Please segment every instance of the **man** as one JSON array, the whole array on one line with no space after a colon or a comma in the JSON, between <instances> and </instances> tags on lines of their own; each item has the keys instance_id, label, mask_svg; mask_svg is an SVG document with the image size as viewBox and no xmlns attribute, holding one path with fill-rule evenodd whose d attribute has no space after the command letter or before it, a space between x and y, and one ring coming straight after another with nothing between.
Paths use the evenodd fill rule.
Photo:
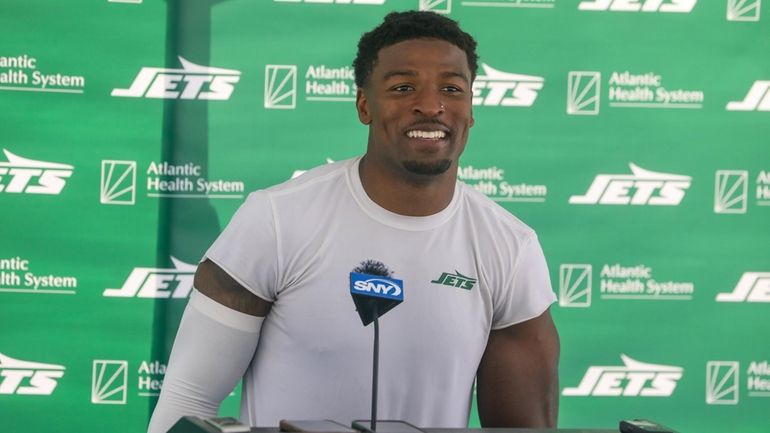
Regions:
<instances>
[{"instance_id":1,"label":"man","mask_svg":"<svg viewBox=\"0 0 770 433\"><path fill-rule=\"evenodd\" d=\"M173 350L161 395L150 425L150 433L166 431L181 415L212 416L239 379L244 378L241 420L253 426L276 426L280 419L333 419L343 422L368 418L371 377L371 329L362 327L349 292L349 272L373 268L404 281L404 302L381 318L381 344L379 410L381 419L402 419L423 427L466 427L476 377L480 418L483 426L556 426L558 337L548 310L555 297L551 289L546 264L534 232L487 198L456 180L458 162L472 125L472 84L476 71L475 41L450 19L428 12L391 13L380 26L362 36L354 65L358 87L356 105L360 121L369 127L368 147L363 157L319 167L291 181L250 195L201 263L195 277L196 289L184 314Z\"/></svg>"}]
</instances>

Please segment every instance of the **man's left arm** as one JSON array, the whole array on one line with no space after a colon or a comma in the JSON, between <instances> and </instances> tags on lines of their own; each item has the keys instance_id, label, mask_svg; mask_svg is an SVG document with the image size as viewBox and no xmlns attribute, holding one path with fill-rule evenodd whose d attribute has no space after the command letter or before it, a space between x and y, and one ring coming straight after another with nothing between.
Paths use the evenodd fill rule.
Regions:
<instances>
[{"instance_id":1,"label":"man's left arm","mask_svg":"<svg viewBox=\"0 0 770 433\"><path fill-rule=\"evenodd\" d=\"M483 427L556 427L557 419L559 390L558 382L559 338L548 308L540 316L500 329L491 331L487 345L480 364L477 376L477 397L479 417Z\"/></svg>"}]
</instances>

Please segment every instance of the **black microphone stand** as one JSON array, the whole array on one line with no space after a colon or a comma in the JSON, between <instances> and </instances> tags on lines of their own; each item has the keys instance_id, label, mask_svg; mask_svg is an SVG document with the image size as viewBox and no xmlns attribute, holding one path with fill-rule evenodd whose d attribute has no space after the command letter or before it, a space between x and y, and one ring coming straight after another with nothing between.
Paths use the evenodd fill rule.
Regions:
<instances>
[{"instance_id":1,"label":"black microphone stand","mask_svg":"<svg viewBox=\"0 0 770 433\"><path fill-rule=\"evenodd\" d=\"M379 344L379 335L378 312L377 306L375 303L373 310L374 337L373 350L373 368L372 391L372 400L371 413L370 428L372 432L376 432L377 414L378 377Z\"/></svg>"}]
</instances>

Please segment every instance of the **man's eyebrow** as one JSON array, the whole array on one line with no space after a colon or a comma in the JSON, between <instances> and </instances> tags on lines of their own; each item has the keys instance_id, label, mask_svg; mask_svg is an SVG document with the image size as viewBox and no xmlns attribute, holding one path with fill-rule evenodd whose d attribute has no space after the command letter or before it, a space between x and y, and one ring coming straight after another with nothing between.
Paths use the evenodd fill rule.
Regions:
<instances>
[{"instance_id":1,"label":"man's eyebrow","mask_svg":"<svg viewBox=\"0 0 770 433\"><path fill-rule=\"evenodd\" d=\"M417 76L417 72L413 70L396 70L394 71L390 71L384 74L383 79L383 80L387 80L393 77L404 76L409 77L413 77Z\"/></svg>"},{"instance_id":2,"label":"man's eyebrow","mask_svg":"<svg viewBox=\"0 0 770 433\"><path fill-rule=\"evenodd\" d=\"M469 79L465 74L458 72L450 71L445 72L441 73L441 76L445 78L451 78L456 77L461 79L467 84L468 84L470 80Z\"/></svg>"},{"instance_id":3,"label":"man's eyebrow","mask_svg":"<svg viewBox=\"0 0 770 433\"><path fill-rule=\"evenodd\" d=\"M395 71L390 71L384 74L383 80L387 80L394 77L398 77L402 76L407 77L414 77L418 75L415 70L393 70ZM469 78L464 74L460 72L451 71L441 72L440 75L443 78L459 78L463 80L466 84L470 82Z\"/></svg>"}]
</instances>

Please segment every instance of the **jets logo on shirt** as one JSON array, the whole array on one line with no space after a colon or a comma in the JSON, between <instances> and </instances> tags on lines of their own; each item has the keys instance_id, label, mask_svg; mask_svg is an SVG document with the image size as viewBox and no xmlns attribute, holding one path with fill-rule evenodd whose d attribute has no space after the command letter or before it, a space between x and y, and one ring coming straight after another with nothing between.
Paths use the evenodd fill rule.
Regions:
<instances>
[{"instance_id":1,"label":"jets logo on shirt","mask_svg":"<svg viewBox=\"0 0 770 433\"><path fill-rule=\"evenodd\" d=\"M460 288L470 290L473 288L477 281L475 278L468 277L456 271L454 273L444 272L435 280L432 280L431 283Z\"/></svg>"}]
</instances>

